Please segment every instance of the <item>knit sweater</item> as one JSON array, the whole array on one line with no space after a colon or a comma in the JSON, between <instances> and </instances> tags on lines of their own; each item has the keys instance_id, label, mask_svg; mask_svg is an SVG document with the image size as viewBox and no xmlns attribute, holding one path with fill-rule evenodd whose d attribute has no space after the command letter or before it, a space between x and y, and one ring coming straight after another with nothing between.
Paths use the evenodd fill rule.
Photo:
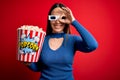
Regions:
<instances>
[{"instance_id":1,"label":"knit sweater","mask_svg":"<svg viewBox=\"0 0 120 80\"><path fill-rule=\"evenodd\" d=\"M46 36L44 42L42 50L40 54L40 57L38 62L36 63L31 63L31 66L30 64L29 68L34 71L38 71L42 73L41 74L40 80L74 80L74 78L72 72L72 67L74 56L76 51L79 51L87 53L95 50L98 46L97 42L93 36L92 37L91 33L86 30L85 27L84 27L76 20L75 19L72 23L72 24L76 29L80 35L80 36L70 34L62 33L54 33ZM50 48L49 43L49 39L52 38L61 38L63 37L64 39L61 46L58 49L54 50Z\"/></svg>"}]
</instances>

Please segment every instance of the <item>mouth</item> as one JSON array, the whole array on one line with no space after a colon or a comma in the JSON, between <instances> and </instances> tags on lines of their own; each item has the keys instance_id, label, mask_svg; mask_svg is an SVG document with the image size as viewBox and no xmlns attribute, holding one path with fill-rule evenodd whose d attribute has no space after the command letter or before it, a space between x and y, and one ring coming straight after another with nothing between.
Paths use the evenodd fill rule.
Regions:
<instances>
[{"instance_id":1,"label":"mouth","mask_svg":"<svg viewBox=\"0 0 120 80\"><path fill-rule=\"evenodd\" d=\"M64 24L54 24L54 26L64 26Z\"/></svg>"},{"instance_id":2,"label":"mouth","mask_svg":"<svg viewBox=\"0 0 120 80\"><path fill-rule=\"evenodd\" d=\"M64 24L55 24L53 25L55 29L58 29L64 27Z\"/></svg>"},{"instance_id":3,"label":"mouth","mask_svg":"<svg viewBox=\"0 0 120 80\"><path fill-rule=\"evenodd\" d=\"M63 24L58 23L60 24L52 24L53 33L54 32L62 32L64 28L65 25Z\"/></svg>"}]
</instances>

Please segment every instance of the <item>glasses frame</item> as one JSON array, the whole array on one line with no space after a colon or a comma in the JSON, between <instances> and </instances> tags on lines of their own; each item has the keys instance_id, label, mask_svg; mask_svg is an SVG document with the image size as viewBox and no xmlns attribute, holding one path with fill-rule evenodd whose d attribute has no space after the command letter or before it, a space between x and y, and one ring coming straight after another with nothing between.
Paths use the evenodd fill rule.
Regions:
<instances>
[{"instance_id":1,"label":"glasses frame","mask_svg":"<svg viewBox=\"0 0 120 80\"><path fill-rule=\"evenodd\" d=\"M62 19L66 19L66 16L64 16L60 17L62 16L56 15L49 15L48 17L50 18L47 18L51 21L54 21L59 19L61 17L61 20ZM52 17L55 17L55 19L52 19Z\"/></svg>"},{"instance_id":2,"label":"glasses frame","mask_svg":"<svg viewBox=\"0 0 120 80\"><path fill-rule=\"evenodd\" d=\"M48 17L50 18L47 18L51 21L57 20L61 17L57 15L49 15ZM55 19L52 19L52 17L55 17Z\"/></svg>"}]
</instances>

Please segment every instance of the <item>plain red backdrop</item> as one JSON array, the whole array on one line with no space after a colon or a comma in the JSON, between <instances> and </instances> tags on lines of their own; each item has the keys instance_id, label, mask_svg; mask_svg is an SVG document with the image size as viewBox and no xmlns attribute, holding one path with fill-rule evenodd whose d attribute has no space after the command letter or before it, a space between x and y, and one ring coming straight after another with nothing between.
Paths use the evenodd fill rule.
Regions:
<instances>
[{"instance_id":1,"label":"plain red backdrop","mask_svg":"<svg viewBox=\"0 0 120 80\"><path fill-rule=\"evenodd\" d=\"M74 59L73 69L73 73L75 78L75 80L120 80L120 58L119 60L120 53L119 48L120 50L119 44L120 46L119 31L120 24L119 26L120 20L120 4L119 0L0 0L0 52L0 80L14 80L38 80L40 75L41 74L37 72L33 72L26 67L18 61L16 60L17 40L17 28L24 24L28 24L35 25L39 26L46 30L47 16L49 10L52 5L57 2L61 2L67 6L72 10L74 15L78 21L88 29L94 36L98 42L99 46L97 50L93 52L89 53L85 53L77 52ZM71 30L73 34L78 34L75 29L71 25Z\"/></svg>"}]
</instances>

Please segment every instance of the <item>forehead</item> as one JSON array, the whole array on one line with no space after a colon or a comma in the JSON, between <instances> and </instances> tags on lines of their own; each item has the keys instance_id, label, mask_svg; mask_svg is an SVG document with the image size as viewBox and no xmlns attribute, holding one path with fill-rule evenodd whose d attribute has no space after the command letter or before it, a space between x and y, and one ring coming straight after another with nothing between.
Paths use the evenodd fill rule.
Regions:
<instances>
[{"instance_id":1,"label":"forehead","mask_svg":"<svg viewBox=\"0 0 120 80\"><path fill-rule=\"evenodd\" d=\"M54 10L50 13L54 15L55 14L63 14L63 10L59 7L58 7L54 9L52 9Z\"/></svg>"}]
</instances>

